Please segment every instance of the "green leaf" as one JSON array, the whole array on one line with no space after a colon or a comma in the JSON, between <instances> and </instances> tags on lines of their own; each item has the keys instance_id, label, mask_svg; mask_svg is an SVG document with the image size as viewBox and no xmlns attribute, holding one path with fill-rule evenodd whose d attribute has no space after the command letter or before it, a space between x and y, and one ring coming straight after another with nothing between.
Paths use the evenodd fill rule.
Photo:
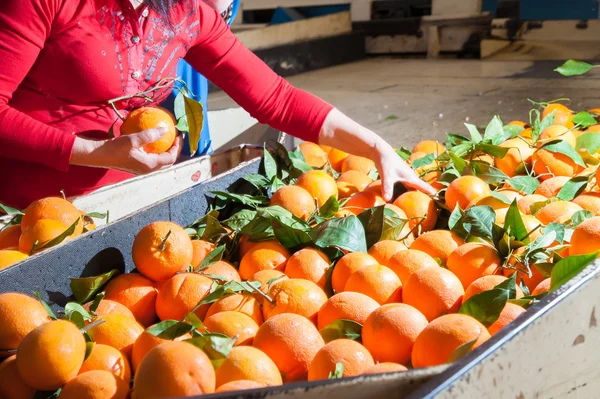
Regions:
<instances>
[{"instance_id":1,"label":"green leaf","mask_svg":"<svg viewBox=\"0 0 600 399\"><path fill-rule=\"evenodd\" d=\"M510 148L500 146L486 143L480 143L476 145L475 149L483 152L492 156L496 158L503 158L507 153L510 149Z\"/></svg>"},{"instance_id":2,"label":"green leaf","mask_svg":"<svg viewBox=\"0 0 600 399\"><path fill-rule=\"evenodd\" d=\"M519 192L526 194L533 194L537 189L541 185L538 179L534 177L530 176L517 176L510 178L505 181L512 187Z\"/></svg>"},{"instance_id":3,"label":"green leaf","mask_svg":"<svg viewBox=\"0 0 600 399\"><path fill-rule=\"evenodd\" d=\"M258 174L249 174L244 177L244 180L248 181L250 183L260 190L266 190L271 185L271 181L266 177L262 175Z\"/></svg>"},{"instance_id":4,"label":"green leaf","mask_svg":"<svg viewBox=\"0 0 600 399\"><path fill-rule=\"evenodd\" d=\"M471 138L472 142L478 143L482 141L483 139L482 135L479 132L476 126L472 124L465 123L464 125L466 126L469 131Z\"/></svg>"},{"instance_id":5,"label":"green leaf","mask_svg":"<svg viewBox=\"0 0 600 399\"><path fill-rule=\"evenodd\" d=\"M400 147L402 148L396 150L396 153L405 161L406 161L410 158L411 152L411 151L404 147Z\"/></svg>"},{"instance_id":6,"label":"green leaf","mask_svg":"<svg viewBox=\"0 0 600 399\"><path fill-rule=\"evenodd\" d=\"M84 361L87 360L93 351L95 344L95 342L86 342L86 350L84 358Z\"/></svg>"},{"instance_id":7,"label":"green leaf","mask_svg":"<svg viewBox=\"0 0 600 399\"><path fill-rule=\"evenodd\" d=\"M203 105L199 102L185 95L184 94L185 110L186 119L188 127L190 152L193 156L198 149L198 145L204 121L203 109Z\"/></svg>"},{"instance_id":8,"label":"green leaf","mask_svg":"<svg viewBox=\"0 0 600 399\"><path fill-rule=\"evenodd\" d=\"M411 165L412 169L415 170L422 167L430 165L434 162L435 158L435 154L431 153L425 156L420 158L413 161Z\"/></svg>"},{"instance_id":9,"label":"green leaf","mask_svg":"<svg viewBox=\"0 0 600 399\"><path fill-rule=\"evenodd\" d=\"M319 214L323 217L328 218L332 217L339 211L340 207L340 206L339 202L335 196L331 196L321 207L319 211Z\"/></svg>"},{"instance_id":10,"label":"green leaf","mask_svg":"<svg viewBox=\"0 0 600 399\"><path fill-rule=\"evenodd\" d=\"M74 233L77 226L81 221L81 218L78 218L70 227L61 234L55 238L51 240L44 245L40 247L34 249L36 252L41 250L50 248L60 244L61 243L67 238L71 236Z\"/></svg>"},{"instance_id":11,"label":"green leaf","mask_svg":"<svg viewBox=\"0 0 600 399\"><path fill-rule=\"evenodd\" d=\"M512 203L510 199L505 195L500 192L496 191L491 191L489 195L497 199L503 203L509 205Z\"/></svg>"},{"instance_id":12,"label":"green leaf","mask_svg":"<svg viewBox=\"0 0 600 399\"><path fill-rule=\"evenodd\" d=\"M109 139L114 139L115 137L114 128L115 124L119 121L118 117L111 125L107 133Z\"/></svg>"},{"instance_id":13,"label":"green leaf","mask_svg":"<svg viewBox=\"0 0 600 399\"><path fill-rule=\"evenodd\" d=\"M120 273L118 269L114 269L106 273L101 274L97 276L80 278L70 278L70 287L75 299L79 303L85 303L92 299L112 277Z\"/></svg>"},{"instance_id":14,"label":"green leaf","mask_svg":"<svg viewBox=\"0 0 600 399\"><path fill-rule=\"evenodd\" d=\"M559 261L554 267L552 271L550 292L552 292L580 273L597 258L598 252L590 254L569 256Z\"/></svg>"},{"instance_id":15,"label":"green leaf","mask_svg":"<svg viewBox=\"0 0 600 399\"><path fill-rule=\"evenodd\" d=\"M570 219L569 223L569 227L574 228L575 228L580 224L586 220L591 218L595 216L594 215L591 211L585 210L579 210L574 213Z\"/></svg>"},{"instance_id":16,"label":"green leaf","mask_svg":"<svg viewBox=\"0 0 600 399\"><path fill-rule=\"evenodd\" d=\"M186 115L184 94L183 90L179 90L179 91L175 98L174 103L174 114L175 118L179 121L181 119L185 119ZM187 121L186 124L187 126Z\"/></svg>"},{"instance_id":17,"label":"green leaf","mask_svg":"<svg viewBox=\"0 0 600 399\"><path fill-rule=\"evenodd\" d=\"M227 230L226 230L214 216L208 215L206 219L206 226L202 234L201 239L205 241L213 242L229 234Z\"/></svg>"},{"instance_id":18,"label":"green leaf","mask_svg":"<svg viewBox=\"0 0 600 399\"><path fill-rule=\"evenodd\" d=\"M269 180L270 181L275 177L277 176L277 164L275 160L269 151L265 144L264 148L264 152L263 159L265 172L266 176Z\"/></svg>"},{"instance_id":19,"label":"green leaf","mask_svg":"<svg viewBox=\"0 0 600 399\"><path fill-rule=\"evenodd\" d=\"M453 152L452 151L448 151L450 157L454 166L458 172L462 175L462 174L464 170L467 166L467 162L463 159L461 158Z\"/></svg>"},{"instance_id":20,"label":"green leaf","mask_svg":"<svg viewBox=\"0 0 600 399\"><path fill-rule=\"evenodd\" d=\"M477 341L478 341L479 337L476 338L461 345L456 348L446 362L446 364L450 364L455 362L463 357L469 353L473 348Z\"/></svg>"},{"instance_id":21,"label":"green leaf","mask_svg":"<svg viewBox=\"0 0 600 399\"><path fill-rule=\"evenodd\" d=\"M570 59L562 65L554 70L564 76L576 76L585 74L597 66L584 62Z\"/></svg>"},{"instance_id":22,"label":"green leaf","mask_svg":"<svg viewBox=\"0 0 600 399\"><path fill-rule=\"evenodd\" d=\"M79 304L75 302L70 302L65 305L64 313L67 319L71 321L80 329L85 328L85 321L91 321L92 319L90 314Z\"/></svg>"},{"instance_id":23,"label":"green leaf","mask_svg":"<svg viewBox=\"0 0 600 399\"><path fill-rule=\"evenodd\" d=\"M554 124L555 118L556 110L552 110L546 117L544 117L539 126L539 134L541 134L545 129Z\"/></svg>"},{"instance_id":24,"label":"green leaf","mask_svg":"<svg viewBox=\"0 0 600 399\"><path fill-rule=\"evenodd\" d=\"M108 215L108 213L92 212L91 212L84 215L85 217L99 219L106 219L106 218Z\"/></svg>"},{"instance_id":25,"label":"green leaf","mask_svg":"<svg viewBox=\"0 0 600 399\"><path fill-rule=\"evenodd\" d=\"M189 312L185 317L183 321L183 322L191 325L198 331L202 331L205 329L203 324L199 317L194 313L193 312Z\"/></svg>"},{"instance_id":26,"label":"green leaf","mask_svg":"<svg viewBox=\"0 0 600 399\"><path fill-rule=\"evenodd\" d=\"M35 395L34 395L33 399L54 399L58 398L62 390L62 388L59 389L55 391L36 391Z\"/></svg>"},{"instance_id":27,"label":"green leaf","mask_svg":"<svg viewBox=\"0 0 600 399\"><path fill-rule=\"evenodd\" d=\"M530 205L530 210L531 214L535 216L539 211L547 205L553 202L559 201L559 199L555 197L548 199L544 201L535 202Z\"/></svg>"},{"instance_id":28,"label":"green leaf","mask_svg":"<svg viewBox=\"0 0 600 399\"><path fill-rule=\"evenodd\" d=\"M358 215L358 218L363 225L366 236L367 248L369 248L380 240L382 235L383 230L384 218L384 212L385 206L382 205L374 208L366 209Z\"/></svg>"},{"instance_id":29,"label":"green leaf","mask_svg":"<svg viewBox=\"0 0 600 399\"><path fill-rule=\"evenodd\" d=\"M562 140L558 141L554 141L546 144L541 148L548 151L555 153L559 153L564 155L570 158L578 165L584 167L586 166L580 154L566 141Z\"/></svg>"},{"instance_id":30,"label":"green leaf","mask_svg":"<svg viewBox=\"0 0 600 399\"><path fill-rule=\"evenodd\" d=\"M505 181L509 177L501 171L495 167L491 165L486 162L480 161L472 161L466 168L463 172L463 174L471 174L479 178L488 184L498 184Z\"/></svg>"},{"instance_id":31,"label":"green leaf","mask_svg":"<svg viewBox=\"0 0 600 399\"><path fill-rule=\"evenodd\" d=\"M34 295L42 305L48 314L53 320L57 320L58 319L56 315L52 310L46 301L42 299L39 293L38 291L34 292Z\"/></svg>"},{"instance_id":32,"label":"green leaf","mask_svg":"<svg viewBox=\"0 0 600 399\"><path fill-rule=\"evenodd\" d=\"M505 141L506 137L505 138L504 130L502 122L498 116L494 116L488 125L485 130L484 136L484 140L488 141L495 145L498 145Z\"/></svg>"},{"instance_id":33,"label":"green leaf","mask_svg":"<svg viewBox=\"0 0 600 399\"><path fill-rule=\"evenodd\" d=\"M335 263L332 262L326 272L326 276L325 286L324 290L328 298L329 298L335 294L335 293L332 286L332 275L335 268ZM269 288L271 284L266 284ZM272 281L270 280L269 279L269 283ZM282 277L284 276L280 276L280 278Z\"/></svg>"},{"instance_id":34,"label":"green leaf","mask_svg":"<svg viewBox=\"0 0 600 399\"><path fill-rule=\"evenodd\" d=\"M544 227L543 228L543 233L547 233L554 232L556 235L556 241L561 244L563 244L565 240L566 226L563 224L559 223L555 223L553 222Z\"/></svg>"},{"instance_id":35,"label":"green leaf","mask_svg":"<svg viewBox=\"0 0 600 399\"><path fill-rule=\"evenodd\" d=\"M522 241L526 244L530 243L529 242L529 238L527 238L528 232L524 223L517 205L517 201L515 199L509 207L506 215L505 222L505 230L509 232L509 235L513 237L518 241Z\"/></svg>"},{"instance_id":36,"label":"green leaf","mask_svg":"<svg viewBox=\"0 0 600 399\"><path fill-rule=\"evenodd\" d=\"M222 201L226 201L232 203L239 203L254 208L265 206L269 205L269 199L264 196L253 196L246 194L238 194L229 192L221 191L215 191L211 193L216 196L216 198Z\"/></svg>"},{"instance_id":37,"label":"green leaf","mask_svg":"<svg viewBox=\"0 0 600 399\"><path fill-rule=\"evenodd\" d=\"M234 345L236 338L231 338L218 334L206 334L201 336L186 340L185 341L197 347L205 352L211 360L214 368L218 368L229 354Z\"/></svg>"},{"instance_id":38,"label":"green leaf","mask_svg":"<svg viewBox=\"0 0 600 399\"><path fill-rule=\"evenodd\" d=\"M522 133L525 129L523 127L516 125L506 125L503 127L505 135L508 138L512 138L516 137Z\"/></svg>"},{"instance_id":39,"label":"green leaf","mask_svg":"<svg viewBox=\"0 0 600 399\"><path fill-rule=\"evenodd\" d=\"M400 218L397 213L390 209L384 208L384 216L382 232L381 236L381 240L397 240L403 237L400 237L404 228L408 222L408 220Z\"/></svg>"},{"instance_id":40,"label":"green leaf","mask_svg":"<svg viewBox=\"0 0 600 399\"><path fill-rule=\"evenodd\" d=\"M315 227L310 234L314 244L321 249L331 247L339 248L347 250L351 252L367 252L366 236L364 228L359 219L355 215L342 218L333 218Z\"/></svg>"},{"instance_id":41,"label":"green leaf","mask_svg":"<svg viewBox=\"0 0 600 399\"><path fill-rule=\"evenodd\" d=\"M311 243L311 237L309 233L309 229L305 225L294 220L292 223L275 218L271 222L276 239L284 246L291 249L300 247Z\"/></svg>"},{"instance_id":42,"label":"green leaf","mask_svg":"<svg viewBox=\"0 0 600 399\"><path fill-rule=\"evenodd\" d=\"M223 255L226 249L226 245L221 245L212 250L204 259L195 271L198 272L223 259Z\"/></svg>"},{"instance_id":43,"label":"green leaf","mask_svg":"<svg viewBox=\"0 0 600 399\"><path fill-rule=\"evenodd\" d=\"M596 120L590 113L585 111L581 111L574 116L572 120L575 124L580 126L584 128L597 124Z\"/></svg>"},{"instance_id":44,"label":"green leaf","mask_svg":"<svg viewBox=\"0 0 600 399\"><path fill-rule=\"evenodd\" d=\"M254 293L255 289L259 289L261 285L259 281L245 282L229 281L222 284L214 284L211 288L210 294L200 301L193 310L194 311L204 305L213 303L227 295L238 293Z\"/></svg>"},{"instance_id":45,"label":"green leaf","mask_svg":"<svg viewBox=\"0 0 600 399\"><path fill-rule=\"evenodd\" d=\"M187 323L175 320L165 320L147 329L146 332L150 334L159 338L169 340L173 340L186 334L190 333L194 328L193 326Z\"/></svg>"},{"instance_id":46,"label":"green leaf","mask_svg":"<svg viewBox=\"0 0 600 399\"><path fill-rule=\"evenodd\" d=\"M99 292L95 297L93 301L90 305L89 310L91 313L95 313L101 301L105 298L105 293L103 292Z\"/></svg>"},{"instance_id":47,"label":"green leaf","mask_svg":"<svg viewBox=\"0 0 600 399\"><path fill-rule=\"evenodd\" d=\"M228 219L222 222L222 225L226 226L230 228L235 231L240 231L256 217L257 211L245 209L237 212Z\"/></svg>"},{"instance_id":48,"label":"green leaf","mask_svg":"<svg viewBox=\"0 0 600 399\"><path fill-rule=\"evenodd\" d=\"M513 275L492 289L472 296L460 308L459 313L471 316L487 327L491 325L497 320L509 299L514 299L516 296L516 272Z\"/></svg>"},{"instance_id":49,"label":"green leaf","mask_svg":"<svg viewBox=\"0 0 600 399\"><path fill-rule=\"evenodd\" d=\"M458 226L463 227L459 224L464 216L464 212L459 208L461 207L457 205L454 209L450 215L448 222L448 225L451 230L453 230Z\"/></svg>"},{"instance_id":50,"label":"green leaf","mask_svg":"<svg viewBox=\"0 0 600 399\"><path fill-rule=\"evenodd\" d=\"M343 377L344 367L343 363L336 363L336 365L335 370L330 372L328 378L329 379L339 379Z\"/></svg>"},{"instance_id":51,"label":"green leaf","mask_svg":"<svg viewBox=\"0 0 600 399\"><path fill-rule=\"evenodd\" d=\"M597 153L600 148L600 133L590 132L586 132L579 136L577 139L576 149L578 150L583 149L587 150L591 154Z\"/></svg>"},{"instance_id":52,"label":"green leaf","mask_svg":"<svg viewBox=\"0 0 600 399\"><path fill-rule=\"evenodd\" d=\"M462 227L470 234L482 238L489 239L493 239L493 232L492 227L495 221L496 215L494 209L489 206L473 206L464 211L464 216L462 220Z\"/></svg>"},{"instance_id":53,"label":"green leaf","mask_svg":"<svg viewBox=\"0 0 600 399\"><path fill-rule=\"evenodd\" d=\"M325 342L328 343L334 340L339 339L347 339L354 340L359 342L361 341L362 325L354 321L345 319L340 319L333 322L325 327L319 331Z\"/></svg>"},{"instance_id":54,"label":"green leaf","mask_svg":"<svg viewBox=\"0 0 600 399\"><path fill-rule=\"evenodd\" d=\"M585 189L589 182L589 178L585 176L577 176L572 178L568 181L565 184L560 190L556 196L560 199L564 201L570 201L581 194Z\"/></svg>"}]
</instances>

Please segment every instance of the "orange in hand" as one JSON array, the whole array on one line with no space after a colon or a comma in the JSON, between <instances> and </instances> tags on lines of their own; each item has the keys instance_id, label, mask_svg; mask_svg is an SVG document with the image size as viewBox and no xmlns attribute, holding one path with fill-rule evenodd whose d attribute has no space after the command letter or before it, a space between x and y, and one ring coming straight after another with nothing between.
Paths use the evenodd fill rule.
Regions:
<instances>
[{"instance_id":1,"label":"orange in hand","mask_svg":"<svg viewBox=\"0 0 600 399\"><path fill-rule=\"evenodd\" d=\"M144 151L148 153L163 153L167 151L172 147L177 135L176 125L176 121L173 115L165 109L160 107L141 107L128 114L120 128L120 133L125 135L139 133L149 129L160 128L165 128L167 132L158 140L144 146Z\"/></svg>"}]
</instances>

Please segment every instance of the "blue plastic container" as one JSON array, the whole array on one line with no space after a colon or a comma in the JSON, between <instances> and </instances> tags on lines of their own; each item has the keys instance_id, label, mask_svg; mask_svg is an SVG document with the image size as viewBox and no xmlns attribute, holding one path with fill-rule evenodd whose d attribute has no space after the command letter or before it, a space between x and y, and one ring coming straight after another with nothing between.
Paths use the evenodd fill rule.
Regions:
<instances>
[{"instance_id":1,"label":"blue plastic container","mask_svg":"<svg viewBox=\"0 0 600 399\"><path fill-rule=\"evenodd\" d=\"M599 0L521 0L520 11L522 20L587 20L599 18Z\"/></svg>"}]
</instances>

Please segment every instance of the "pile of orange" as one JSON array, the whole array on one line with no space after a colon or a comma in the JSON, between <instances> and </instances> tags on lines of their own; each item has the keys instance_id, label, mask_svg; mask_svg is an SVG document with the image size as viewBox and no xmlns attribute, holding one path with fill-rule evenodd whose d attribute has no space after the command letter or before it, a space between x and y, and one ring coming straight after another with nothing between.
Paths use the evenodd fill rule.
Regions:
<instances>
[{"instance_id":1,"label":"pile of orange","mask_svg":"<svg viewBox=\"0 0 600 399\"><path fill-rule=\"evenodd\" d=\"M229 253L227 260L204 262L217 245L188 235L185 229L171 222L155 222L143 228L136 236L131 253L138 272L116 276L104 288L104 298L95 304L85 337L69 320L51 320L40 303L24 294L0 294L0 347L6 360L0 364L0 397L29 397L37 390L61 390L60 398L126 398L130 387L136 399L189 396L278 385L290 382L345 377L441 365L478 346L526 312L526 305L540 299L553 286L549 272L526 259L527 245L559 223L573 232L547 246L548 262L600 251L600 194L596 177L600 155L586 153L584 166L544 145L564 141L576 154L576 136L581 134L570 110L551 104L541 115L554 111L555 123L548 126L534 143L531 129L522 122L511 122L525 129L497 146L510 149L502 159L478 152L462 158L488 164L507 175L507 181L489 183L473 173L452 172L452 150L433 140L419 142L407 156L411 163L426 157L434 161L418 164L417 173L440 191L433 197L414 191L405 192L388 205L381 196L381 181L373 180L375 164L370 160L308 142L299 147L311 170L272 194L270 206L278 206L314 226L319 208L336 197L339 207L331 218L353 218L370 208L386 207L405 223L398 235L378 240L365 252L344 251L338 255L317 246L287 248L275 239L259 241L238 231L227 230L236 253ZM478 207L494 210L497 228L504 226L512 204L527 231L527 237L507 248L481 236L465 236L460 229L449 229L448 218ZM464 303L482 298L482 294L514 283L513 294L493 322L485 323L464 312ZM40 220L58 220L64 227L79 217L78 210L70 210L70 219L27 209L19 230L25 231ZM220 358L209 344L197 345L205 337L228 339L233 347ZM156 336L156 330L176 321L190 327L170 338ZM528 176L540 187L516 189L510 178ZM562 188L583 180L587 178L576 194L567 199ZM16 237L24 235L14 227L0 235L0 245ZM205 300L223 287L236 287L212 301ZM86 339L94 344L86 353Z\"/></svg>"}]
</instances>

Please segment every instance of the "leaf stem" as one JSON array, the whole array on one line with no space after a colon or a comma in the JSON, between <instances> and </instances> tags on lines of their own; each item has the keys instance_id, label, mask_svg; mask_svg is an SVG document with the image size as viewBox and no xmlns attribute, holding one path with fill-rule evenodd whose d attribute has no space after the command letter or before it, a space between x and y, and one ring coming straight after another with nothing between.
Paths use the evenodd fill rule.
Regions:
<instances>
[{"instance_id":1,"label":"leaf stem","mask_svg":"<svg viewBox=\"0 0 600 399\"><path fill-rule=\"evenodd\" d=\"M260 295L272 305L276 304L275 303L275 300L274 300L269 296L263 292L259 289L255 287L251 284L249 284L249 285L254 292Z\"/></svg>"},{"instance_id":2,"label":"leaf stem","mask_svg":"<svg viewBox=\"0 0 600 399\"><path fill-rule=\"evenodd\" d=\"M105 320L103 319L99 319L91 323L80 329L81 333L85 333L94 328L105 322Z\"/></svg>"},{"instance_id":3,"label":"leaf stem","mask_svg":"<svg viewBox=\"0 0 600 399\"><path fill-rule=\"evenodd\" d=\"M166 249L166 244L168 239L172 233L172 230L170 229L162 240L158 247L159 251L164 252Z\"/></svg>"}]
</instances>

